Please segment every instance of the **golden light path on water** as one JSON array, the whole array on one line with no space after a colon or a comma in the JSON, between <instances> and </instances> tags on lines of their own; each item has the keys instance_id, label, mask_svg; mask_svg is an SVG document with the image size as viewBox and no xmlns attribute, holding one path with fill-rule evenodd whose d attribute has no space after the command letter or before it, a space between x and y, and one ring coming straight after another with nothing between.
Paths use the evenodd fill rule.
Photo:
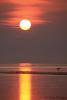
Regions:
<instances>
[{"instance_id":1,"label":"golden light path on water","mask_svg":"<svg viewBox=\"0 0 67 100\"><path fill-rule=\"evenodd\" d=\"M20 89L19 93L20 97L19 95L19 100L31 100L31 74L20 74L19 77L19 84L20 88L19 91ZM24 64L23 67L20 68L20 71L31 71L31 67L28 65Z\"/></svg>"}]
</instances>

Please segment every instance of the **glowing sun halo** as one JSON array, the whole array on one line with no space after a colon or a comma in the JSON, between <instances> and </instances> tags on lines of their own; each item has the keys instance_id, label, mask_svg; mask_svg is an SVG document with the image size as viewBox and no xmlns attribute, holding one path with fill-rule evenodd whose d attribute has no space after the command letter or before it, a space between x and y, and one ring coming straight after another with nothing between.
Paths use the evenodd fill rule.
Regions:
<instances>
[{"instance_id":1,"label":"glowing sun halo","mask_svg":"<svg viewBox=\"0 0 67 100\"><path fill-rule=\"evenodd\" d=\"M26 30L25 31L30 29L31 28L31 24L30 20L26 19L24 19L20 21L20 27L22 30Z\"/></svg>"}]
</instances>

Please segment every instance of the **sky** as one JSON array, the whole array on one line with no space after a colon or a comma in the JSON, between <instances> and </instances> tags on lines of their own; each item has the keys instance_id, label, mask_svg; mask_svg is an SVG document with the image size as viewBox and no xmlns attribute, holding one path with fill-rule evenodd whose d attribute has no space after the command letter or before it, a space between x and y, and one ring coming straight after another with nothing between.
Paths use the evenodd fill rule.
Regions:
<instances>
[{"instance_id":1,"label":"sky","mask_svg":"<svg viewBox=\"0 0 67 100\"><path fill-rule=\"evenodd\" d=\"M0 0L0 63L4 64L7 63L20 63L25 62L36 63L53 64L67 64L67 0ZM22 19L28 19L31 21L32 25L31 29L27 31L24 31L20 29L19 24Z\"/></svg>"}]
</instances>

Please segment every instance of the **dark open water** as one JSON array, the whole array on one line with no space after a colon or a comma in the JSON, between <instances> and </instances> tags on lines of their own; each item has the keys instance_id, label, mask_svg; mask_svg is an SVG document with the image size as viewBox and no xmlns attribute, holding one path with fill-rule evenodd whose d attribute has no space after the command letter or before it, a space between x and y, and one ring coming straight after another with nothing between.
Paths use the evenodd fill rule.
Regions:
<instances>
[{"instance_id":1,"label":"dark open water","mask_svg":"<svg viewBox=\"0 0 67 100\"><path fill-rule=\"evenodd\" d=\"M4 66L0 66L0 73L1 71L0 76L0 100L67 100L67 73L66 73L67 71L67 66L53 66L53 65L51 66L47 65L49 66L43 65L38 65L30 66L32 65L14 66L15 65L9 66L11 65L6 66L2 65ZM20 71L21 71L21 74L17 72ZM45 72L50 72L52 73L47 73ZM28 73L29 72L34 72L32 73ZM56 69L59 68L61 69ZM27 73L23 73L24 72L25 72ZM62 74L57 74L60 73ZM64 74L65 72L66 74ZM5 73L2 73L3 72ZM10 73L7 73L8 72ZM34 73L35 72L37 73ZM41 73L38 73L39 72Z\"/></svg>"}]
</instances>

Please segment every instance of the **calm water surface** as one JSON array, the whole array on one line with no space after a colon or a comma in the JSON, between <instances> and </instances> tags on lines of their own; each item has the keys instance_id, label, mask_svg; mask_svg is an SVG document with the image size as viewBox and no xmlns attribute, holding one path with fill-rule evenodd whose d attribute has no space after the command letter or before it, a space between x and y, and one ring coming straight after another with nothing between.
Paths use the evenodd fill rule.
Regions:
<instances>
[{"instance_id":1,"label":"calm water surface","mask_svg":"<svg viewBox=\"0 0 67 100\"><path fill-rule=\"evenodd\" d=\"M67 75L54 75L38 74L0 74L0 100L67 100ZM45 71L46 73L47 69L49 71L53 70L51 71L57 70L52 67L52 68L47 67L49 68L43 67L32 67L32 68L28 66L25 67L21 68L20 67L19 71L36 71L40 72L41 70L41 72ZM66 71L66 67L64 70L64 67L62 71ZM10 69L6 70L9 71L9 70Z\"/></svg>"}]
</instances>

